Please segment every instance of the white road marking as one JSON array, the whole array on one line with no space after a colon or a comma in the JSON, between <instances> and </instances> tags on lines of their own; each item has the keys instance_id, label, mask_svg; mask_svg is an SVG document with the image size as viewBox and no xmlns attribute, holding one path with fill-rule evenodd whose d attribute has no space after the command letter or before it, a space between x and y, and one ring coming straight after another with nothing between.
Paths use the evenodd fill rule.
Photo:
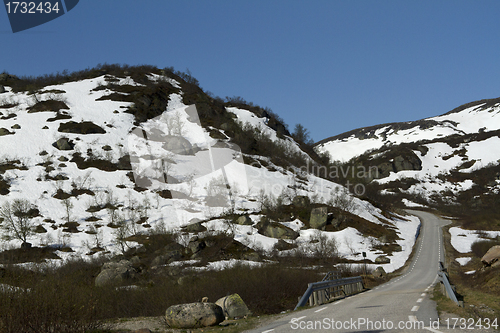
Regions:
<instances>
[{"instance_id":1,"label":"white road marking","mask_svg":"<svg viewBox=\"0 0 500 333\"><path fill-rule=\"evenodd\" d=\"M267 330L260 333L268 333L274 331L274 329L269 329L271 330Z\"/></svg>"},{"instance_id":2,"label":"white road marking","mask_svg":"<svg viewBox=\"0 0 500 333\"><path fill-rule=\"evenodd\" d=\"M413 312L415 312L419 310L419 306L415 306L410 310Z\"/></svg>"},{"instance_id":3,"label":"white road marking","mask_svg":"<svg viewBox=\"0 0 500 333\"><path fill-rule=\"evenodd\" d=\"M301 316L303 317L293 318L291 319L290 323L295 322L297 322L304 318L306 318L306 316ZM263 331L262 333L264 333Z\"/></svg>"},{"instance_id":4,"label":"white road marking","mask_svg":"<svg viewBox=\"0 0 500 333\"><path fill-rule=\"evenodd\" d=\"M415 302L420 303L423 301L423 298L420 298Z\"/></svg>"},{"instance_id":5,"label":"white road marking","mask_svg":"<svg viewBox=\"0 0 500 333\"><path fill-rule=\"evenodd\" d=\"M412 315L409 316L409 321L412 322L416 322L417 321L417 317Z\"/></svg>"},{"instance_id":6,"label":"white road marking","mask_svg":"<svg viewBox=\"0 0 500 333\"><path fill-rule=\"evenodd\" d=\"M326 307L322 307L324 308L319 309L313 312L316 312L314 313L320 312L328 308Z\"/></svg>"},{"instance_id":7,"label":"white road marking","mask_svg":"<svg viewBox=\"0 0 500 333\"><path fill-rule=\"evenodd\" d=\"M421 296L424 297L426 296L426 293L422 293Z\"/></svg>"}]
</instances>

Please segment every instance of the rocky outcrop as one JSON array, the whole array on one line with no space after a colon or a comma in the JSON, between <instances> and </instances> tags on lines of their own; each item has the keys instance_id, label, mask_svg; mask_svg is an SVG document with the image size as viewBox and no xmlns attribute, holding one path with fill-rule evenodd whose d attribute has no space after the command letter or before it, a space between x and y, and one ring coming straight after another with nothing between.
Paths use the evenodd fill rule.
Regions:
<instances>
[{"instance_id":1,"label":"rocky outcrop","mask_svg":"<svg viewBox=\"0 0 500 333\"><path fill-rule=\"evenodd\" d=\"M317 229L320 230L324 230L326 226L327 222L328 214L328 209L325 205L324 207L319 207L313 208L310 215L310 219L309 223L311 228Z\"/></svg>"},{"instance_id":2,"label":"rocky outcrop","mask_svg":"<svg viewBox=\"0 0 500 333\"><path fill-rule=\"evenodd\" d=\"M242 299L238 294L233 294L228 296L220 298L215 304L219 305L222 309L226 318L227 319L231 319L244 317L250 314L250 311L247 306Z\"/></svg>"},{"instance_id":3,"label":"rocky outcrop","mask_svg":"<svg viewBox=\"0 0 500 333\"><path fill-rule=\"evenodd\" d=\"M204 303L200 302L198 303L193 303L174 305L169 307L166 311L165 318L168 326L172 328L189 329L199 328L217 325L222 322L225 318L222 308L220 306L213 303Z\"/></svg>"},{"instance_id":4,"label":"rocky outcrop","mask_svg":"<svg viewBox=\"0 0 500 333\"><path fill-rule=\"evenodd\" d=\"M396 173L404 170L422 170L422 162L418 156L412 151L407 151L400 154L391 159L391 160L377 165L378 172L374 172L370 171L367 177L374 179L384 178L390 175L391 171Z\"/></svg>"},{"instance_id":5,"label":"rocky outcrop","mask_svg":"<svg viewBox=\"0 0 500 333\"><path fill-rule=\"evenodd\" d=\"M58 129L59 132L69 133L82 134L103 134L107 132L104 129L97 125L91 122L87 121L81 122L79 123L72 121L65 123L61 123Z\"/></svg>"},{"instance_id":6,"label":"rocky outcrop","mask_svg":"<svg viewBox=\"0 0 500 333\"><path fill-rule=\"evenodd\" d=\"M500 245L496 245L496 246L491 247L481 259L482 263L486 266L497 267L495 266L500 266L500 260L499 262L500 256Z\"/></svg>"},{"instance_id":7,"label":"rocky outcrop","mask_svg":"<svg viewBox=\"0 0 500 333\"><path fill-rule=\"evenodd\" d=\"M99 274L95 280L95 286L102 286L112 284L119 284L131 279L137 277L138 273L130 261L126 260L122 260L118 262L109 262L104 264Z\"/></svg>"}]
</instances>

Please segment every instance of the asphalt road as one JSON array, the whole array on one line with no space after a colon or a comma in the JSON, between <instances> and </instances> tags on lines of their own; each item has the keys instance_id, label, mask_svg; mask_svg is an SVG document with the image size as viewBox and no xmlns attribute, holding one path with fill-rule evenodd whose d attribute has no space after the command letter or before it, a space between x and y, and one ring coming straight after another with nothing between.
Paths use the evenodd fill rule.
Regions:
<instances>
[{"instance_id":1,"label":"asphalt road","mask_svg":"<svg viewBox=\"0 0 500 333\"><path fill-rule=\"evenodd\" d=\"M438 264L444 257L441 227L450 222L439 218L432 214L419 211L408 211L420 218L422 222L421 232L416 244L416 251L411 263L401 275L371 290L325 305L294 312L278 320L256 330L249 331L249 333L328 332L326 331L345 332L454 332L459 330L452 330L439 323L435 302L429 299L433 286L437 281Z\"/></svg>"}]
</instances>

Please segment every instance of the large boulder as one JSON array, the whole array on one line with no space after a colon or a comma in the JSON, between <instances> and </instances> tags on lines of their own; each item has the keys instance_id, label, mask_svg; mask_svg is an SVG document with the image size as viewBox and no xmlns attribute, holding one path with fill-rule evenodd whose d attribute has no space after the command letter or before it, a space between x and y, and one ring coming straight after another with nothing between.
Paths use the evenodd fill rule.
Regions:
<instances>
[{"instance_id":1,"label":"large boulder","mask_svg":"<svg viewBox=\"0 0 500 333\"><path fill-rule=\"evenodd\" d=\"M325 205L324 207L317 207L312 209L310 217L310 221L309 223L311 228L317 229L320 230L324 230L326 226L327 222L328 214L328 209Z\"/></svg>"},{"instance_id":2,"label":"large boulder","mask_svg":"<svg viewBox=\"0 0 500 333\"><path fill-rule=\"evenodd\" d=\"M165 316L168 326L172 328L191 329L219 325L225 318L222 308L220 306L213 303L200 303L192 303L175 305L171 306L166 310L166 314Z\"/></svg>"},{"instance_id":3,"label":"large boulder","mask_svg":"<svg viewBox=\"0 0 500 333\"><path fill-rule=\"evenodd\" d=\"M372 275L376 278L382 278L386 276L386 273L383 267L379 266L372 272Z\"/></svg>"},{"instance_id":4,"label":"large boulder","mask_svg":"<svg viewBox=\"0 0 500 333\"><path fill-rule=\"evenodd\" d=\"M379 264L383 264L390 263L390 258L389 258L386 256L379 256L375 259L375 263Z\"/></svg>"},{"instance_id":5,"label":"large boulder","mask_svg":"<svg viewBox=\"0 0 500 333\"><path fill-rule=\"evenodd\" d=\"M251 219L248 215L242 215L236 219L236 223L240 225L253 225L253 221Z\"/></svg>"},{"instance_id":6,"label":"large boulder","mask_svg":"<svg viewBox=\"0 0 500 333\"><path fill-rule=\"evenodd\" d=\"M257 227L259 233L265 236L278 239L294 239L298 238L299 234L292 229L286 226L279 223L274 222L270 222L268 219L264 219L264 220L258 223Z\"/></svg>"},{"instance_id":7,"label":"large boulder","mask_svg":"<svg viewBox=\"0 0 500 333\"><path fill-rule=\"evenodd\" d=\"M292 200L292 204L296 207L305 208L309 206L310 205L310 201L309 197L305 196L295 196Z\"/></svg>"},{"instance_id":8,"label":"large boulder","mask_svg":"<svg viewBox=\"0 0 500 333\"><path fill-rule=\"evenodd\" d=\"M499 262L500 256L500 245L496 245L492 247L491 247L481 259L482 263L486 266L491 266L495 267L500 265L500 260Z\"/></svg>"},{"instance_id":9,"label":"large boulder","mask_svg":"<svg viewBox=\"0 0 500 333\"><path fill-rule=\"evenodd\" d=\"M6 91L4 87L5 86L0 85L0 93L5 93Z\"/></svg>"},{"instance_id":10,"label":"large boulder","mask_svg":"<svg viewBox=\"0 0 500 333\"><path fill-rule=\"evenodd\" d=\"M112 284L119 284L124 282L127 280L132 279L136 277L138 273L130 261L126 260L122 260L119 262L109 262L104 264L98 276L96 277L95 282L95 286L102 286Z\"/></svg>"},{"instance_id":11,"label":"large boulder","mask_svg":"<svg viewBox=\"0 0 500 333\"><path fill-rule=\"evenodd\" d=\"M171 250L173 251L169 251L164 254L158 256L154 259L153 259L151 263L151 267L164 265L169 264L174 261L176 261L182 259L182 255L181 251L177 250Z\"/></svg>"},{"instance_id":12,"label":"large boulder","mask_svg":"<svg viewBox=\"0 0 500 333\"><path fill-rule=\"evenodd\" d=\"M220 298L215 304L219 305L222 309L226 318L240 318L246 316L250 314L250 312L247 306L242 299L238 294L233 294L228 296Z\"/></svg>"}]
</instances>

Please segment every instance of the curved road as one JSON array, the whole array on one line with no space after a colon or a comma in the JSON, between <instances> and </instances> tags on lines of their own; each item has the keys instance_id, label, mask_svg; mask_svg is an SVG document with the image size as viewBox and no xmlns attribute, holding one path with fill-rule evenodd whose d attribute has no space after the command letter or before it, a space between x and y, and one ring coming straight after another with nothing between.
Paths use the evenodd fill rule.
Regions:
<instances>
[{"instance_id":1,"label":"curved road","mask_svg":"<svg viewBox=\"0 0 500 333\"><path fill-rule=\"evenodd\" d=\"M417 241L415 254L411 263L404 273L386 283L366 292L331 303L325 305L294 312L266 326L248 332L253 333L324 332L328 331L343 332L361 332L365 331L380 332L445 332L442 326L438 327L438 316L435 302L428 298L432 291L432 287L437 281L438 264L444 257L441 227L450 223L427 212L415 211L408 212L421 218L422 224L420 236Z\"/></svg>"}]
</instances>

